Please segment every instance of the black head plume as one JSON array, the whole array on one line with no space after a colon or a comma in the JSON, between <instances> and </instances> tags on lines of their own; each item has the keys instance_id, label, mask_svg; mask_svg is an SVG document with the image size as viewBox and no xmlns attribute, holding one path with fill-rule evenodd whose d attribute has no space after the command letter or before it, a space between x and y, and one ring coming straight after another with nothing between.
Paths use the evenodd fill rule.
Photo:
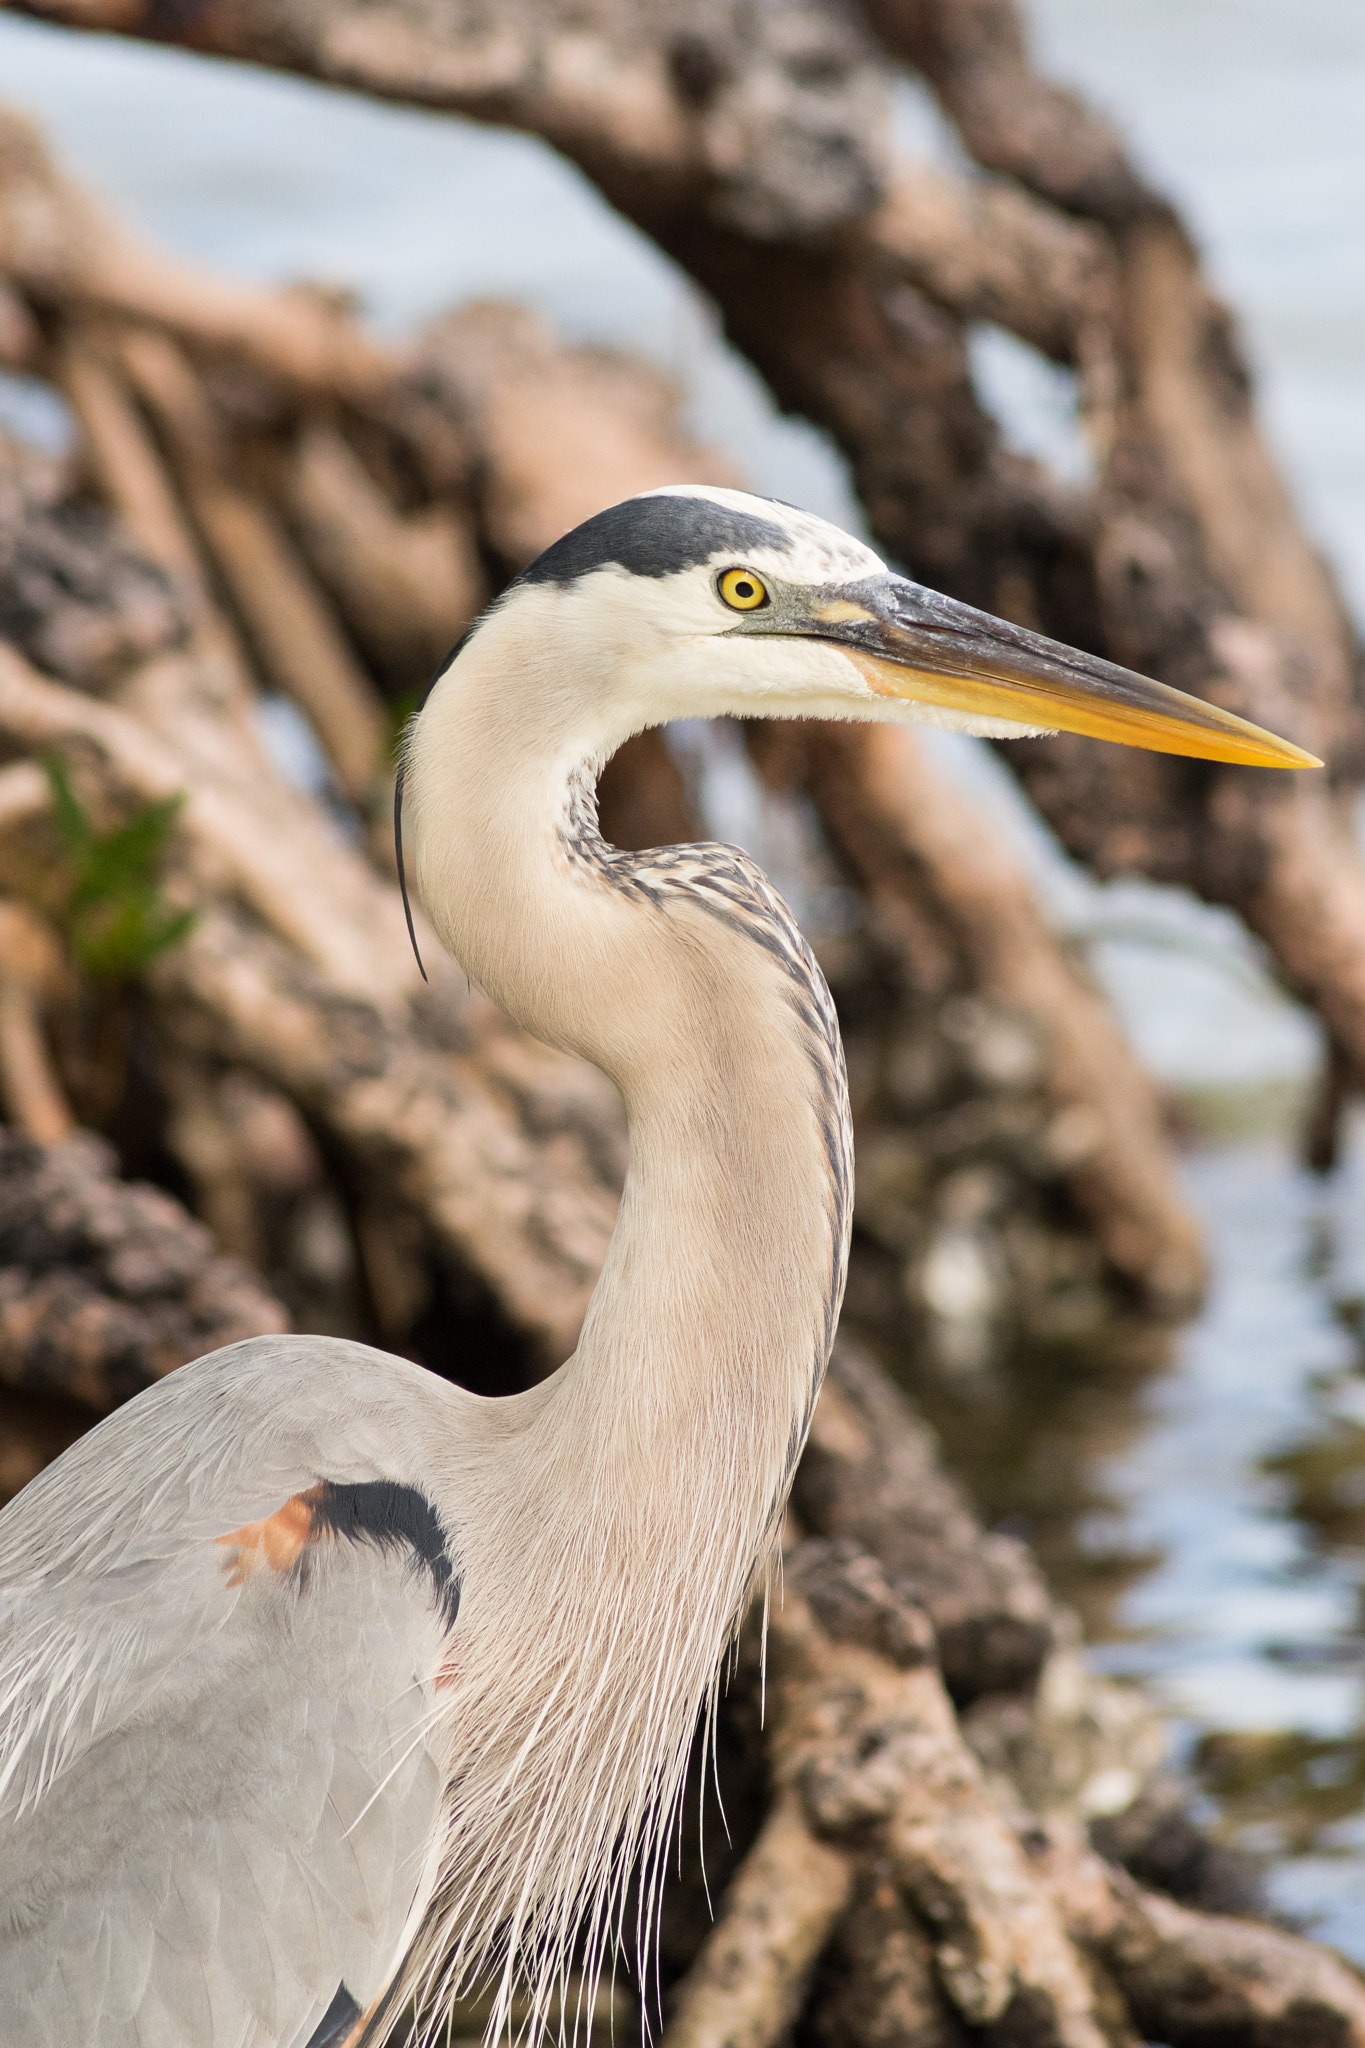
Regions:
<instances>
[{"instance_id":1,"label":"black head plume","mask_svg":"<svg viewBox=\"0 0 1365 2048\"><path fill-rule=\"evenodd\" d=\"M394 819L395 848L400 888L408 932L415 957L424 981L428 980L420 954L406 881L402 837L402 804L405 764L400 758L395 774Z\"/></svg>"}]
</instances>

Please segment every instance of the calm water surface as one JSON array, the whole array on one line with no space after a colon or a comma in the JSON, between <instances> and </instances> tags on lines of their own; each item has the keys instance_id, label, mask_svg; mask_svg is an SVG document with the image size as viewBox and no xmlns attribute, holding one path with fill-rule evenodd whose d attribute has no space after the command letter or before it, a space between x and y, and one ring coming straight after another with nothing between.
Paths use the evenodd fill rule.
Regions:
<instances>
[{"instance_id":1,"label":"calm water surface","mask_svg":"<svg viewBox=\"0 0 1365 2048\"><path fill-rule=\"evenodd\" d=\"M1257 951L1225 916L1137 884L1100 890L1065 864L1013 798L1002 770L967 743L944 742L942 764L989 800L1037 873L1059 922L1084 939L1149 1064L1241 1136L1195 1149L1184 1172L1211 1239L1216 1276L1206 1314L1178 1340L1166 1371L1060 1395L1080 1475L1065 1544L1113 1572L1102 1664L1151 1678L1170 1702L1224 1826L1278 1855L1278 1899L1365 1960L1365 1647L1360 1602L1365 1536L1365 1139L1355 1133L1342 1169L1325 1184L1302 1174L1268 1110L1301 1096L1320 1056L1316 1027L1274 992ZM353 286L378 324L396 330L470 295L508 295L539 307L562 334L639 347L680 378L696 428L740 459L757 487L858 523L841 465L815 432L774 417L755 378L718 343L713 317L684 279L539 144L171 53L67 36L0 17L0 94L33 110L67 161L168 244L250 278L321 277ZM1036 38L1051 70L1076 81L1123 122L1152 173L1187 208L1220 283L1243 311L1269 429L1313 531L1365 612L1365 10L1358 0L1031 0ZM988 330L975 339L977 374L1014 440L1083 473L1070 379ZM55 439L63 422L36 392L0 387L0 414ZM924 99L907 90L900 115L910 147L952 151Z\"/></svg>"}]
</instances>

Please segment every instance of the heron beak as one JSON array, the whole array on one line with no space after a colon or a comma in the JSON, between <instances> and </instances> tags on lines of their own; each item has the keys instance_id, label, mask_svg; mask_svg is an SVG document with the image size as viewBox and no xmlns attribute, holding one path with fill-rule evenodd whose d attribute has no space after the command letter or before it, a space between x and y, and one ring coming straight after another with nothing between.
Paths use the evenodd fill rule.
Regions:
<instances>
[{"instance_id":1,"label":"heron beak","mask_svg":"<svg viewBox=\"0 0 1365 2048\"><path fill-rule=\"evenodd\" d=\"M973 716L1092 736L1144 749L1263 767L1314 768L1323 764L1308 752L1212 704L974 609L898 576L863 584L815 609L809 632L836 643L877 695L944 707Z\"/></svg>"}]
</instances>

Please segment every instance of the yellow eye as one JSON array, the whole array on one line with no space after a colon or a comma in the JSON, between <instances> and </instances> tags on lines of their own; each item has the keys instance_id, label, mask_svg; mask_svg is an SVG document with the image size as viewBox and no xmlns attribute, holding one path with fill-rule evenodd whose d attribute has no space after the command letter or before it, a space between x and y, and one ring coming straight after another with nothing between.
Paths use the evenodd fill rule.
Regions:
<instances>
[{"instance_id":1,"label":"yellow eye","mask_svg":"<svg viewBox=\"0 0 1365 2048\"><path fill-rule=\"evenodd\" d=\"M720 596L727 605L737 610L746 611L757 608L768 602L768 592L762 581L750 570L732 567L721 575L718 586Z\"/></svg>"}]
</instances>

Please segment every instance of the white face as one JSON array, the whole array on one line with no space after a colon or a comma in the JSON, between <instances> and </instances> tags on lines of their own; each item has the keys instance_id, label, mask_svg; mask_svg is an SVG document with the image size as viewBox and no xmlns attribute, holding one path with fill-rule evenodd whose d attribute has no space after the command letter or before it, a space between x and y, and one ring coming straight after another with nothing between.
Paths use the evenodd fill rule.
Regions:
<instances>
[{"instance_id":1,"label":"white face","mask_svg":"<svg viewBox=\"0 0 1365 2048\"><path fill-rule=\"evenodd\" d=\"M916 584L891 570L870 547L811 514L732 490L677 485L613 506L562 538L524 572L476 631L478 650L534 676L537 703L567 739L570 728L602 756L638 729L688 716L804 717L931 723L976 734L1009 737L1060 729L1206 758L1286 766L1314 765L1309 757L1211 706Z\"/></svg>"},{"instance_id":2,"label":"white face","mask_svg":"<svg viewBox=\"0 0 1365 2048\"><path fill-rule=\"evenodd\" d=\"M733 490L673 486L632 503L671 498L702 512L700 546L706 543L704 506L741 516L730 525L751 525L752 533L721 537L704 559L660 574L609 561L558 585L514 586L514 603L528 622L533 607L559 646L590 664L598 688L612 697L629 729L689 716L867 718L930 722L976 733L1020 734L1038 727L876 690L851 655L846 636L859 613L897 588L910 589L869 546L812 514Z\"/></svg>"}]
</instances>

